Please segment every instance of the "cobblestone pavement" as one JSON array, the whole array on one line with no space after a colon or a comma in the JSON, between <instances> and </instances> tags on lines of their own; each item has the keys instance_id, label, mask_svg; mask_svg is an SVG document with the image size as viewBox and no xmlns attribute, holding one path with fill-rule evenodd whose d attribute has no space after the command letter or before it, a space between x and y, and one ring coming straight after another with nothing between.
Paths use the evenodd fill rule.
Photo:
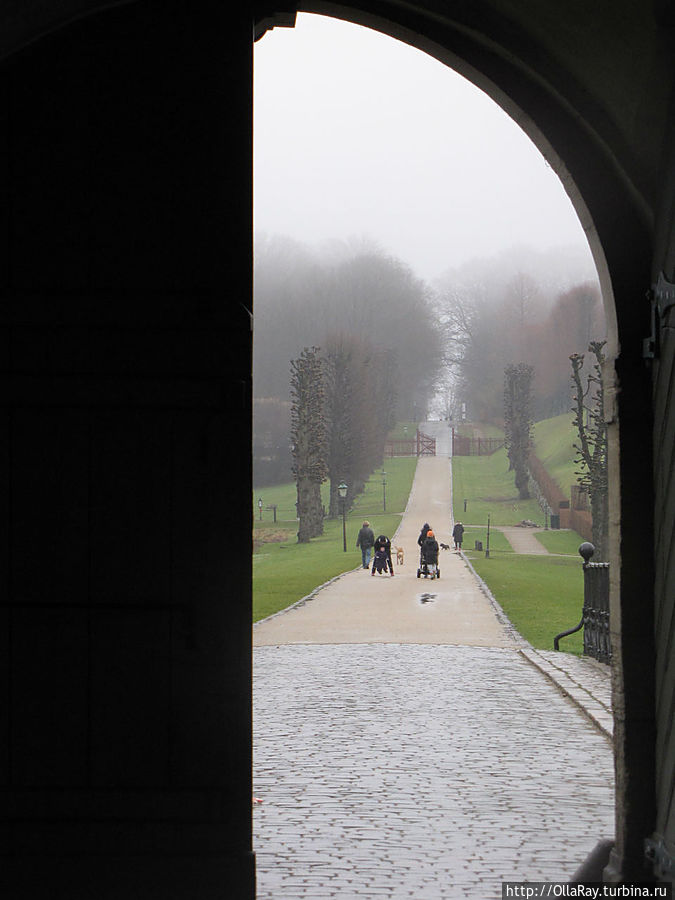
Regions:
<instances>
[{"instance_id":1,"label":"cobblestone pavement","mask_svg":"<svg viewBox=\"0 0 675 900\"><path fill-rule=\"evenodd\" d=\"M259 897L268 900L319 900L323 898L470 898L500 898L502 880L566 880L600 839L613 836L613 762L610 744L582 713L516 649L380 643L331 645L305 644L258 647L254 657L255 748L254 789L263 802L253 809Z\"/></svg>"},{"instance_id":2,"label":"cobblestone pavement","mask_svg":"<svg viewBox=\"0 0 675 900\"><path fill-rule=\"evenodd\" d=\"M614 725L612 709L611 688L611 670L609 666L589 657L579 657L563 652L536 650L530 647L521 648L522 655L557 686L559 690L572 700L608 738L612 738Z\"/></svg>"}]
</instances>

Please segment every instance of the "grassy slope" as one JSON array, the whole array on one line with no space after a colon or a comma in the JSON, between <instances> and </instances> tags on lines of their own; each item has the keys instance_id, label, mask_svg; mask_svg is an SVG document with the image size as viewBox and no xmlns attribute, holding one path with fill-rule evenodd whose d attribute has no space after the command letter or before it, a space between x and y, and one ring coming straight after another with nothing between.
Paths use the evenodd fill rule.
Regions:
<instances>
[{"instance_id":1,"label":"grassy slope","mask_svg":"<svg viewBox=\"0 0 675 900\"><path fill-rule=\"evenodd\" d=\"M579 467L574 463L575 451L572 444L578 440L576 430L572 424L573 414L569 413L536 423L534 427L534 438L535 452L551 476L558 484L565 496L569 497L570 491L570 485L576 483L575 470Z\"/></svg>"},{"instance_id":2,"label":"grassy slope","mask_svg":"<svg viewBox=\"0 0 675 900\"><path fill-rule=\"evenodd\" d=\"M297 524L294 507L295 485L289 484L266 489L255 494L256 525L254 531L257 547L253 557L253 621L258 620L292 604L329 579L361 564L361 553L355 548L356 537L364 519L368 519L376 535L382 533L392 536L399 524L408 499L417 461L413 458L386 459L386 489L387 513L382 510L382 479L378 469L346 518L347 554L343 551L342 520L324 520L324 536L312 540L309 544L299 545L296 540ZM263 510L263 523L258 523L257 501L259 495L265 504L278 501L277 526L272 525L272 512ZM273 532L284 540L259 545L258 540Z\"/></svg>"},{"instance_id":3,"label":"grassy slope","mask_svg":"<svg viewBox=\"0 0 675 900\"><path fill-rule=\"evenodd\" d=\"M455 519L469 524L484 526L490 513L492 525L514 525L524 519L530 519L544 526L543 513L535 500L519 500L514 481L513 472L509 472L506 451L502 449L490 456L476 457L454 457L453 462L453 510ZM467 508L464 512L464 499L467 499Z\"/></svg>"}]
</instances>

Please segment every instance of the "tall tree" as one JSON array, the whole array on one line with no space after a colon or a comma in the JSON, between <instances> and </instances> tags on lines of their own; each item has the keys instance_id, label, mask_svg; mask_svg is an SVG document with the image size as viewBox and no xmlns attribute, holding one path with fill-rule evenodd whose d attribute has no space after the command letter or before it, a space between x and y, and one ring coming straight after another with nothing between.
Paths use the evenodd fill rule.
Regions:
<instances>
[{"instance_id":1,"label":"tall tree","mask_svg":"<svg viewBox=\"0 0 675 900\"><path fill-rule=\"evenodd\" d=\"M531 411L533 367L524 363L506 367L504 375L504 407L505 443L510 464L510 469L514 470L516 486L519 492L519 499L529 499L529 485L528 462L531 443L532 416Z\"/></svg>"},{"instance_id":2,"label":"tall tree","mask_svg":"<svg viewBox=\"0 0 675 900\"><path fill-rule=\"evenodd\" d=\"M593 523L593 542L596 548L597 559L605 561L608 557L608 480L607 457L607 431L604 412L604 391L602 379L602 366L605 360L604 349L606 341L591 341L588 346L588 352L593 354L594 360L592 371L586 375L586 384L582 372L585 358L583 354L571 354L574 411L575 415L573 423L577 429L579 441L574 447L578 454L575 462L582 467L577 473L577 482L589 493Z\"/></svg>"},{"instance_id":3,"label":"tall tree","mask_svg":"<svg viewBox=\"0 0 675 900\"><path fill-rule=\"evenodd\" d=\"M396 367L394 353L376 348L366 339L346 333L333 333L325 338L329 476L331 485L329 514L333 516L339 514L338 483L343 480L348 484L347 504L351 505L355 496L363 491L368 476L382 460L386 435L394 423L395 389L393 383Z\"/></svg>"},{"instance_id":4,"label":"tall tree","mask_svg":"<svg viewBox=\"0 0 675 900\"><path fill-rule=\"evenodd\" d=\"M304 543L323 533L323 511L320 488L327 475L327 458L324 381L322 361L318 347L304 348L299 358L291 361L291 434L293 461L293 471L297 485L298 543Z\"/></svg>"}]
</instances>

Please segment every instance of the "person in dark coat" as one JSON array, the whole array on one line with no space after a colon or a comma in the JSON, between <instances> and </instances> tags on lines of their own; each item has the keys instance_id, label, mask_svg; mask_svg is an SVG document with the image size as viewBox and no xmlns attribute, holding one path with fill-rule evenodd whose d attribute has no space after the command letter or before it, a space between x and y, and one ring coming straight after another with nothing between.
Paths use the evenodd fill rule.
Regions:
<instances>
[{"instance_id":1,"label":"person in dark coat","mask_svg":"<svg viewBox=\"0 0 675 900\"><path fill-rule=\"evenodd\" d=\"M430 529L430 525L428 523L424 523L421 530L420 534L418 538L418 545L422 548L423 543L426 538L427 534Z\"/></svg>"},{"instance_id":2,"label":"person in dark coat","mask_svg":"<svg viewBox=\"0 0 675 900\"><path fill-rule=\"evenodd\" d=\"M427 533L427 535L422 546L422 556L427 565L433 564L435 567L438 563L439 545L435 537L434 532L430 529Z\"/></svg>"},{"instance_id":3,"label":"person in dark coat","mask_svg":"<svg viewBox=\"0 0 675 900\"><path fill-rule=\"evenodd\" d=\"M391 557L391 541L384 535L380 535L375 542L374 547L374 557L371 575L375 576L376 571L386 574L388 568L392 577L394 576L393 565Z\"/></svg>"},{"instance_id":4,"label":"person in dark coat","mask_svg":"<svg viewBox=\"0 0 675 900\"><path fill-rule=\"evenodd\" d=\"M370 561L372 549L375 542L375 537L368 521L364 521L362 526L358 533L356 547L361 549L362 555L362 567L368 570Z\"/></svg>"},{"instance_id":5,"label":"person in dark coat","mask_svg":"<svg viewBox=\"0 0 675 900\"><path fill-rule=\"evenodd\" d=\"M461 550L463 541L464 527L461 522L458 521L455 525L453 529L452 536L454 541L455 549L457 550Z\"/></svg>"}]
</instances>

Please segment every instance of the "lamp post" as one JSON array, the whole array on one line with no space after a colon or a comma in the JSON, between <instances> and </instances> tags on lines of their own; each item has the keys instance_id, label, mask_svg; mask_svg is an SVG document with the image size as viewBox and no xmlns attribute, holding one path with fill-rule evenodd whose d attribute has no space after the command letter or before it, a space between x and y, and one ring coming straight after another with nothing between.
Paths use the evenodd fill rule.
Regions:
<instances>
[{"instance_id":1,"label":"lamp post","mask_svg":"<svg viewBox=\"0 0 675 900\"><path fill-rule=\"evenodd\" d=\"M346 538L346 522L345 518L346 510L346 498L348 490L347 484L341 481L337 489L339 497L341 501L342 509L343 531L343 549L345 553L347 551Z\"/></svg>"},{"instance_id":2,"label":"lamp post","mask_svg":"<svg viewBox=\"0 0 675 900\"><path fill-rule=\"evenodd\" d=\"M383 497L383 511L386 512L386 473L383 469L381 473L382 477Z\"/></svg>"}]
</instances>

